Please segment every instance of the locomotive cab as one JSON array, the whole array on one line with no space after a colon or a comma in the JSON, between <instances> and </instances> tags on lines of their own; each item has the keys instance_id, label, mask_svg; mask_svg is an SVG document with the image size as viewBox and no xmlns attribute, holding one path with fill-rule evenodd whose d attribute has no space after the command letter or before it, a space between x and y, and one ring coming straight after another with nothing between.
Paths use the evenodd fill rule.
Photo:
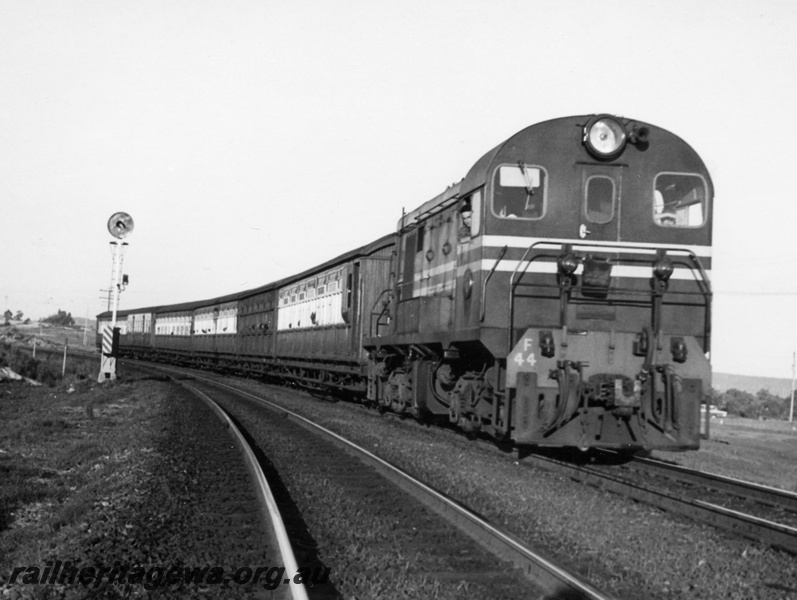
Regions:
<instances>
[{"instance_id":1,"label":"locomotive cab","mask_svg":"<svg viewBox=\"0 0 797 600\"><path fill-rule=\"evenodd\" d=\"M527 444L687 449L699 446L698 413L701 398L710 392L710 367L706 357L710 342L710 213L711 183L703 163L684 142L664 130L648 125L601 116L590 119L543 123L526 138L502 145L484 182L490 202L485 221L485 254L496 258L491 267L500 272L483 297L484 328L507 335L503 340L489 340L491 354L506 356L506 388L511 408L511 430L514 441ZM553 128L572 134L554 136ZM557 140L557 148L549 147L549 139Z\"/></svg>"},{"instance_id":2,"label":"locomotive cab","mask_svg":"<svg viewBox=\"0 0 797 600\"><path fill-rule=\"evenodd\" d=\"M678 137L653 125L602 115L555 119L526 128L481 157L460 183L401 219L397 233L396 279L390 307L392 321L387 333L364 341L372 358L368 397L395 410L441 416L469 431L479 430L523 444L584 447L689 449L699 446L699 402L710 390L710 342L711 180L699 156Z\"/></svg>"}]
</instances>

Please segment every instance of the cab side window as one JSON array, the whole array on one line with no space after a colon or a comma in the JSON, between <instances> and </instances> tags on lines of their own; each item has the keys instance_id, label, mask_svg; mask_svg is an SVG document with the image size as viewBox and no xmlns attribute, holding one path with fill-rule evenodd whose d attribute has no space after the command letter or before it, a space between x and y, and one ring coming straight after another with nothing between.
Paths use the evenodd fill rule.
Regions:
<instances>
[{"instance_id":1,"label":"cab side window","mask_svg":"<svg viewBox=\"0 0 797 600\"><path fill-rule=\"evenodd\" d=\"M498 168L495 173L493 192L492 210L494 215L501 218L514 218L530 220L541 219L545 214L546 172L542 167L519 163L515 165L505 165Z\"/></svg>"},{"instance_id":2,"label":"cab side window","mask_svg":"<svg viewBox=\"0 0 797 600\"><path fill-rule=\"evenodd\" d=\"M654 182L652 216L655 224L664 227L699 227L705 224L707 189L707 185L702 176L694 174L676 173L660 173L655 177Z\"/></svg>"},{"instance_id":3,"label":"cab side window","mask_svg":"<svg viewBox=\"0 0 797 600\"><path fill-rule=\"evenodd\" d=\"M468 195L460 202L458 210L458 240L465 241L479 234L481 209L482 190L480 189Z\"/></svg>"}]
</instances>

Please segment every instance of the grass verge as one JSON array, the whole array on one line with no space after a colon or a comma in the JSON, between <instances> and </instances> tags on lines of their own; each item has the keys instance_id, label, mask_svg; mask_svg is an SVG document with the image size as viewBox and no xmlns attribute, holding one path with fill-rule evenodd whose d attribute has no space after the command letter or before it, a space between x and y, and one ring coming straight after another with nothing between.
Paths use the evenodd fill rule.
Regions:
<instances>
[{"instance_id":1,"label":"grass verge","mask_svg":"<svg viewBox=\"0 0 797 600\"><path fill-rule=\"evenodd\" d=\"M43 567L48 560L84 560L114 505L127 501L148 469L157 440L161 434L164 387L153 381L120 381L98 384L80 372L74 372L48 386L35 387L22 383L0 384L0 535L0 598L19 593L5 586L14 568L27 565ZM46 586L23 586L25 597L44 597L53 591ZM86 592L79 587L74 593Z\"/></svg>"}]
</instances>

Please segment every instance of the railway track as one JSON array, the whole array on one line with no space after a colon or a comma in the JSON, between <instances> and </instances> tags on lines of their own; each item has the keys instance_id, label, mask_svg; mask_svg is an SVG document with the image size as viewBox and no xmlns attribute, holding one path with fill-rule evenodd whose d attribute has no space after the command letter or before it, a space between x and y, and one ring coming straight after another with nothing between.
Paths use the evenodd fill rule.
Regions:
<instances>
[{"instance_id":1,"label":"railway track","mask_svg":"<svg viewBox=\"0 0 797 600\"><path fill-rule=\"evenodd\" d=\"M797 554L797 493L725 476L695 470L671 463L638 457L629 460L618 453L610 451L598 451L596 455L605 457L608 464L592 465L588 466L542 454L516 450L515 454L521 462L559 473L575 480L619 494L669 512L690 518L792 554ZM492 449L496 446L493 441L476 440L480 445ZM443 426L441 433L456 436L461 435ZM629 469L636 469L637 475L628 475ZM678 489L671 489L674 482Z\"/></svg>"},{"instance_id":2,"label":"railway track","mask_svg":"<svg viewBox=\"0 0 797 600\"><path fill-rule=\"evenodd\" d=\"M294 600L308 600L308 595L304 585L299 584L295 578L299 569L287 531L273 494L254 452L239 429L224 410L210 397L195 387L182 382L183 386L202 399L229 431L242 456L250 478L254 484L255 492L260 504L262 521L267 524L269 545L274 546L275 554L280 555L279 564L284 566L287 577L282 582L286 587L276 587L276 597Z\"/></svg>"},{"instance_id":3,"label":"railway track","mask_svg":"<svg viewBox=\"0 0 797 600\"><path fill-rule=\"evenodd\" d=\"M753 483L694 470L664 462L638 458L618 466L617 460L607 459L608 464L581 465L543 455L522 453L521 463L529 464L562 474L572 479L628 497L674 514L698 521L792 554L797 554L797 494ZM444 428L444 432L454 435L460 435ZM493 442L484 442L485 445L494 446Z\"/></svg>"},{"instance_id":4,"label":"railway track","mask_svg":"<svg viewBox=\"0 0 797 600\"><path fill-rule=\"evenodd\" d=\"M657 508L695 520L793 554L797 554L797 493L725 476L691 469L675 464L636 456L630 461L615 451L599 451L594 454L606 458L606 464L588 466L542 454L515 450L521 462L559 473L575 480L644 502ZM494 441L476 440L485 447L495 448ZM441 432L456 436L461 435L444 427ZM628 474L633 469L637 474Z\"/></svg>"},{"instance_id":5,"label":"railway track","mask_svg":"<svg viewBox=\"0 0 797 600\"><path fill-rule=\"evenodd\" d=\"M664 461L638 457L634 457L633 465L640 465L649 471L660 474L666 477L730 495L740 498L752 500L774 508L779 508L797 516L797 493L721 475L692 469Z\"/></svg>"},{"instance_id":6,"label":"railway track","mask_svg":"<svg viewBox=\"0 0 797 600\"><path fill-rule=\"evenodd\" d=\"M608 463L588 466L542 454L515 450L521 463L531 464L587 484L620 494L663 510L695 520L793 554L797 554L797 493L734 478L687 468L676 464L636 456L630 461L619 453L610 451L597 451L595 455L604 457ZM484 447L494 448L494 441L477 440ZM457 436L461 435L444 427L443 433ZM637 472L633 475L629 474L630 469Z\"/></svg>"},{"instance_id":7,"label":"railway track","mask_svg":"<svg viewBox=\"0 0 797 600\"><path fill-rule=\"evenodd\" d=\"M672 513L705 523L789 553L797 554L797 495L789 492L647 459L635 459L624 465L610 464L581 465L544 455L532 454L522 458L523 463L551 470L583 483L614 492Z\"/></svg>"},{"instance_id":8,"label":"railway track","mask_svg":"<svg viewBox=\"0 0 797 600\"><path fill-rule=\"evenodd\" d=\"M459 582L489 590L490 597L586 598L595 599L608 597L579 577L539 555L520 540L490 523L464 506L358 445L294 412L286 409L258 395L246 392L213 379L193 375L192 387L205 396L212 397L244 430L248 441L264 453L260 461L266 460L275 467L274 477L286 478L285 469L298 474L306 482L314 482L319 489L305 488L302 493L310 496L322 494L325 504L339 502L337 494L356 499L356 505L348 504L350 534L367 546L394 543L401 552L413 556L411 570L420 570L422 578L443 582ZM164 371L183 379L186 373L169 368ZM372 524L360 531L359 521ZM386 539L381 530L387 525L390 530ZM284 417L275 421L273 413Z\"/></svg>"},{"instance_id":9,"label":"railway track","mask_svg":"<svg viewBox=\"0 0 797 600\"><path fill-rule=\"evenodd\" d=\"M169 399L169 408L162 421L165 434L159 445L148 450L163 458L148 475L156 489L161 505L150 507L140 501L123 534L107 529L102 548L93 559L101 566L108 558L105 552L119 552L137 566L176 570L170 591L176 595L216 597L260 598L267 595L276 599L307 600L305 588L294 580L298 567L270 490L256 461L234 425L215 402L208 398L199 403L188 391L174 389ZM130 592L120 580L113 594ZM186 410L191 410L192 419L185 419Z\"/></svg>"}]
</instances>

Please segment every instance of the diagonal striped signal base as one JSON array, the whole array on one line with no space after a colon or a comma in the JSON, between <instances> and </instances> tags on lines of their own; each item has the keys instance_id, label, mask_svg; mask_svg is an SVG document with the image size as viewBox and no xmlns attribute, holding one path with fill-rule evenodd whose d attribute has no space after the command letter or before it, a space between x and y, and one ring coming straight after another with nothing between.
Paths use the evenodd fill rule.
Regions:
<instances>
[{"instance_id":1,"label":"diagonal striped signal base","mask_svg":"<svg viewBox=\"0 0 797 600\"><path fill-rule=\"evenodd\" d=\"M102 382L116 379L116 357L112 356L113 338L113 328L107 327L103 329L102 344L101 368L98 378L98 382Z\"/></svg>"}]
</instances>

